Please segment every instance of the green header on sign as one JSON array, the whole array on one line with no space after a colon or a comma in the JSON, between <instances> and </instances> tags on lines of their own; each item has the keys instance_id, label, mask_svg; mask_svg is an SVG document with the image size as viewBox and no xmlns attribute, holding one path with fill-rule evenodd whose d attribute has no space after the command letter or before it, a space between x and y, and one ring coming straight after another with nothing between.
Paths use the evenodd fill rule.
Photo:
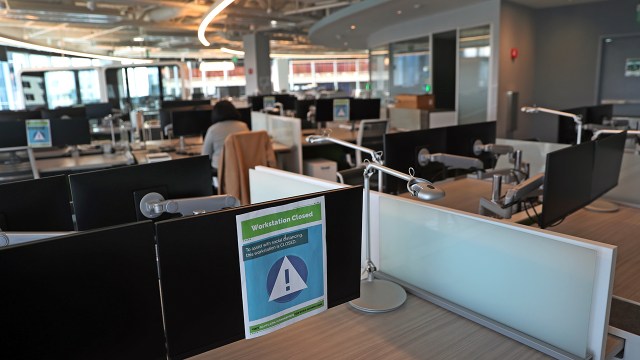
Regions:
<instances>
[{"instance_id":1,"label":"green header on sign","mask_svg":"<svg viewBox=\"0 0 640 360\"><path fill-rule=\"evenodd\" d=\"M272 232L281 230L321 220L321 204L314 204L308 206L264 216L244 221L241 223L242 235L242 239L244 240Z\"/></svg>"}]
</instances>

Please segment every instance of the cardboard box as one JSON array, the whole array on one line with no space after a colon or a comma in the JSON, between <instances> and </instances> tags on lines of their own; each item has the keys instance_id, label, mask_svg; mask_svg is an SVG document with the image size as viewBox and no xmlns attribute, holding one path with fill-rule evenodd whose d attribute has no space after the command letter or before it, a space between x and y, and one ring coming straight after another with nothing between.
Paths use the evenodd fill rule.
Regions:
<instances>
[{"instance_id":1,"label":"cardboard box","mask_svg":"<svg viewBox=\"0 0 640 360\"><path fill-rule=\"evenodd\" d=\"M404 94L399 94L395 96L396 101L395 106L398 108L406 108L428 110L432 110L435 106L434 99L433 95L429 94L420 95Z\"/></svg>"}]
</instances>

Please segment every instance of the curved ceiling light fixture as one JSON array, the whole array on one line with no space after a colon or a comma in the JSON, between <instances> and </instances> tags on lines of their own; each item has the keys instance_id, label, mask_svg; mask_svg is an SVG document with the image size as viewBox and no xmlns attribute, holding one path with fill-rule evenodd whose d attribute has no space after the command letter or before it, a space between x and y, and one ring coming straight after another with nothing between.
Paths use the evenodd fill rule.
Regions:
<instances>
[{"instance_id":1,"label":"curved ceiling light fixture","mask_svg":"<svg viewBox=\"0 0 640 360\"><path fill-rule=\"evenodd\" d=\"M244 51L231 49L225 47L221 47L219 51L238 56L244 56L245 54L245 52Z\"/></svg>"},{"instance_id":2,"label":"curved ceiling light fixture","mask_svg":"<svg viewBox=\"0 0 640 360\"><path fill-rule=\"evenodd\" d=\"M141 64L154 62L153 60L132 58L116 57L112 56L79 52L55 48L35 44L16 40L0 36L0 44L4 44L21 48L47 52L60 54L64 55L75 56L112 61L118 61L124 63L130 63Z\"/></svg>"},{"instance_id":3,"label":"curved ceiling light fixture","mask_svg":"<svg viewBox=\"0 0 640 360\"><path fill-rule=\"evenodd\" d=\"M216 16L232 3L236 0L216 0L216 2L212 5L211 10L205 17L202 21L198 29L198 38L201 43L205 46L210 46L210 42L207 41L205 35L206 29Z\"/></svg>"}]
</instances>

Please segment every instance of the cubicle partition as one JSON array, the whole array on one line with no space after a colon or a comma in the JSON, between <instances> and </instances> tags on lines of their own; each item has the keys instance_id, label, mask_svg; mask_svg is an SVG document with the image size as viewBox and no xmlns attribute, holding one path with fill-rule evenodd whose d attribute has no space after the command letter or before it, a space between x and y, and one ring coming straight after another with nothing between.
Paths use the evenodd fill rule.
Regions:
<instances>
[{"instance_id":1,"label":"cubicle partition","mask_svg":"<svg viewBox=\"0 0 640 360\"><path fill-rule=\"evenodd\" d=\"M236 221L236 216L258 210L321 196L325 198L328 307L332 307L359 297L361 238L361 221L358 215L362 213L361 187L350 187L297 197L272 201L203 215L157 222L156 229L164 311L169 357L180 358L194 355L244 338L244 329ZM356 214L355 218L345 214Z\"/></svg>"},{"instance_id":2,"label":"cubicle partition","mask_svg":"<svg viewBox=\"0 0 640 360\"><path fill-rule=\"evenodd\" d=\"M297 118L273 115L255 111L251 113L251 126L252 130L266 130L273 141L291 149L285 153L278 154L278 160L283 169L292 172L302 174L302 149L301 126L301 120Z\"/></svg>"},{"instance_id":3,"label":"cubicle partition","mask_svg":"<svg viewBox=\"0 0 640 360\"><path fill-rule=\"evenodd\" d=\"M395 279L415 294L556 358L585 358L591 355L595 359L603 359L615 262L616 248L612 246L456 211L408 199L371 192L372 259L379 267L379 276ZM288 193L297 193L316 189L326 185L295 174L282 174L264 169L256 169L253 176L270 181L252 182L252 193L267 193L274 183L284 181Z\"/></svg>"}]
</instances>

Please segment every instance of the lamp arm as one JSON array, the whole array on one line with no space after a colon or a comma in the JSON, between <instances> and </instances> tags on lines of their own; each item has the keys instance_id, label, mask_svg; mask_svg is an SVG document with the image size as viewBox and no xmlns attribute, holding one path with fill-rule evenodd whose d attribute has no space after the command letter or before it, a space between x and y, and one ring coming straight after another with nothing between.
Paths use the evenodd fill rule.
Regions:
<instances>
[{"instance_id":1,"label":"lamp arm","mask_svg":"<svg viewBox=\"0 0 640 360\"><path fill-rule=\"evenodd\" d=\"M566 112L560 111L555 110L542 107L532 106L534 107L526 106L521 108L521 111L527 113L533 113L542 112L562 116L569 117L573 119L577 127L577 144L581 144L581 139L582 127L583 123L582 120L582 116Z\"/></svg>"},{"instance_id":2,"label":"lamp arm","mask_svg":"<svg viewBox=\"0 0 640 360\"><path fill-rule=\"evenodd\" d=\"M311 135L306 138L307 143L317 143L330 142L350 148L356 150L367 153L372 157L374 163L382 164L382 152L378 151L348 142L327 136L321 135Z\"/></svg>"},{"instance_id":3,"label":"lamp arm","mask_svg":"<svg viewBox=\"0 0 640 360\"><path fill-rule=\"evenodd\" d=\"M626 130L606 129L600 129L602 130L597 130L593 135L591 139L592 140L596 140L600 135L605 134L616 134L621 132L626 131L628 137L631 137L631 135L636 136L640 136L640 130Z\"/></svg>"}]
</instances>

